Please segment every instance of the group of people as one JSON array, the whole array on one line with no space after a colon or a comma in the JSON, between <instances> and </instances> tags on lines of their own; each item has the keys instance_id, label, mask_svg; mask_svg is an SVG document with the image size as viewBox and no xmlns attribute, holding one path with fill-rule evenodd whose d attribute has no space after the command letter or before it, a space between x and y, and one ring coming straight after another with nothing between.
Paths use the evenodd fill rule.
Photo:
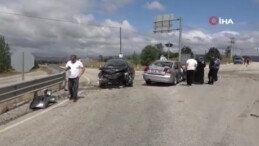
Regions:
<instances>
[{"instance_id":1,"label":"group of people","mask_svg":"<svg viewBox=\"0 0 259 146\"><path fill-rule=\"evenodd\" d=\"M187 60L186 64L187 86L191 86L193 83L194 82L200 84L204 84L204 69L206 66L206 64L203 58L204 57L199 57L196 61L192 56L191 58ZM217 57L211 57L211 60L209 64L208 82L208 84L212 84L211 85L218 80L218 73L220 66L221 63L219 58Z\"/></svg>"},{"instance_id":2,"label":"group of people","mask_svg":"<svg viewBox=\"0 0 259 146\"><path fill-rule=\"evenodd\" d=\"M68 87L70 95L70 99L72 100L72 99L76 102L78 99L78 91L79 79L84 72L85 70L84 66L80 60L79 61L76 55L71 55L70 59L67 63L64 71L68 71ZM204 82L204 69L206 66L206 64L203 58L201 57L196 60L192 57L188 59L186 63L187 85L190 86L195 82L201 84L205 83ZM210 62L209 65L209 70L208 77L209 79L208 84L212 84L216 81L218 80L218 76L217 76L220 65L220 60L221 59L212 57Z\"/></svg>"}]
</instances>

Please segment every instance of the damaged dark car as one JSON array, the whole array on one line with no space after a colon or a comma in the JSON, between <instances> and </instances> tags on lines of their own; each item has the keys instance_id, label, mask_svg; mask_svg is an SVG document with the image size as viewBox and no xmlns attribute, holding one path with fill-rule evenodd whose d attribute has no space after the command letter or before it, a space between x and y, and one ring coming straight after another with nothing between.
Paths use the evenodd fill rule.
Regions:
<instances>
[{"instance_id":1,"label":"damaged dark car","mask_svg":"<svg viewBox=\"0 0 259 146\"><path fill-rule=\"evenodd\" d=\"M111 59L105 63L105 65L100 68L100 71L98 75L99 79L99 85L101 88L110 85L118 85L129 86L133 86L133 82L135 75L135 71L132 65L130 64L126 61L122 59Z\"/></svg>"}]
</instances>

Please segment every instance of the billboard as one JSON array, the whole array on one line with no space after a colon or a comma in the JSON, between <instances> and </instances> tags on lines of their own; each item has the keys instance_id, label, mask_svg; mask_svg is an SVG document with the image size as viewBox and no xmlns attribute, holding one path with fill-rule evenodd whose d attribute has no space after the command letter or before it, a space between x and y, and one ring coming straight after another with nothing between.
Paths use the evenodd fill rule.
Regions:
<instances>
[{"instance_id":1,"label":"billboard","mask_svg":"<svg viewBox=\"0 0 259 146\"><path fill-rule=\"evenodd\" d=\"M153 29L154 33L160 33L171 32L173 29L172 28L173 14L165 14L167 15L156 16L154 19L154 24Z\"/></svg>"}]
</instances>

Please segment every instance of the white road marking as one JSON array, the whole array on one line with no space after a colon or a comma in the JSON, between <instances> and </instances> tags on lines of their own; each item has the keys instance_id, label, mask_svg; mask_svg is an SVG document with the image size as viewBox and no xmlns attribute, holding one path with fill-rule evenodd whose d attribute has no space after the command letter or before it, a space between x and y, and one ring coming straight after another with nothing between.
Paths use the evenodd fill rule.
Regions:
<instances>
[{"instance_id":1,"label":"white road marking","mask_svg":"<svg viewBox=\"0 0 259 146\"><path fill-rule=\"evenodd\" d=\"M69 100L67 99L65 100L60 103L58 103L58 104L48 108L49 109L46 109L43 111L39 113L28 118L18 122L14 124L7 127L4 127L6 128L0 130L0 133L2 133L13 128L18 126L37 117L55 108L67 102Z\"/></svg>"},{"instance_id":2,"label":"white road marking","mask_svg":"<svg viewBox=\"0 0 259 146\"><path fill-rule=\"evenodd\" d=\"M44 114L45 113L46 113L55 108L69 101L68 99L65 100L53 106L49 107L50 108L43 110L45 111L39 112L39 113L27 118L28 119L25 119L14 124L6 127L0 130L0 134L5 132L22 124L36 118L36 117L40 117L39 116ZM88 78L89 77L83 76L87 81L88 83L86 84L90 84L90 79ZM79 96L82 92L84 91L79 91Z\"/></svg>"},{"instance_id":3,"label":"white road marking","mask_svg":"<svg viewBox=\"0 0 259 146\"><path fill-rule=\"evenodd\" d=\"M6 131L7 131L22 124L31 120L43 114L48 112L53 109L69 101L68 99L65 100L51 107L48 107L50 108L43 110L45 111L39 112L39 113L32 116L28 118L18 122L12 125L6 127L0 130L0 134L5 132ZM87 84L91 84L89 83L91 82L89 78L85 76L82 77L87 80ZM79 91L79 96L82 92L84 91Z\"/></svg>"},{"instance_id":4,"label":"white road marking","mask_svg":"<svg viewBox=\"0 0 259 146\"><path fill-rule=\"evenodd\" d=\"M89 82L91 82L89 78L85 76L82 77L87 80L87 85L91 83Z\"/></svg>"}]
</instances>

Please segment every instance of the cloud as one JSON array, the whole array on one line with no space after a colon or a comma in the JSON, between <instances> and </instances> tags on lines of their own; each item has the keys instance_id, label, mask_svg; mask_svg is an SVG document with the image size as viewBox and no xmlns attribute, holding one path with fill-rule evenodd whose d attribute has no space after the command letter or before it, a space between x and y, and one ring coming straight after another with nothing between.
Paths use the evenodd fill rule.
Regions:
<instances>
[{"instance_id":1,"label":"cloud","mask_svg":"<svg viewBox=\"0 0 259 146\"><path fill-rule=\"evenodd\" d=\"M146 9L147 8L151 10L164 10L165 8L159 1L155 0L156 1L146 3L145 7L146 5Z\"/></svg>"},{"instance_id":2,"label":"cloud","mask_svg":"<svg viewBox=\"0 0 259 146\"><path fill-rule=\"evenodd\" d=\"M24 14L31 16L38 16L44 18L50 18L67 20L71 22L62 22L31 18L0 13L0 34L5 36L6 40L10 45L12 52L21 49L26 49L31 51L35 54L39 54L47 56L68 56L73 53L75 53L83 57L87 54L90 56L107 55L115 55L119 54L120 42L119 27L122 27L122 49L124 54L131 54L135 51L140 53L145 45L151 44L172 42L174 45L173 51L178 51L178 32L176 31L169 34L171 35L147 33L139 33L129 20L115 21L111 19L106 19L97 21L95 15L91 13L91 9L96 8L95 0L79 0L75 2L66 0L66 5L64 5L64 0L57 0L54 2L51 0L40 1L28 0L3 0L0 5L0 11ZM183 45L189 46L197 53L204 53L204 51L211 47L217 47L224 50L229 44L229 38L233 36L236 38L236 42L235 47L237 51L242 48L247 49L242 52L253 54L253 50L259 46L259 33L258 31L244 32L241 33L227 30L214 33L211 33L205 30L195 28L191 28L183 32ZM123 6L128 1L125 1L116 8Z\"/></svg>"},{"instance_id":3,"label":"cloud","mask_svg":"<svg viewBox=\"0 0 259 146\"><path fill-rule=\"evenodd\" d=\"M9 1L5 0L0 5L0 11L11 13L17 13L29 16L56 19L60 19L69 21L74 23L52 21L7 14L0 14L0 33L5 36L6 40L10 45L12 51L20 49L27 49L36 54L43 54L51 56L59 56L67 55L74 52L83 55L89 52L89 55L100 55L98 54L108 55L117 54L119 47L119 27L122 27L123 31L123 39L135 31L133 26L126 20L119 22L109 19L99 22L96 21L94 15L90 13L85 14L86 10L82 14L81 10L85 8L93 9L94 5L94 2L89 0L79 0L75 2L67 1L64 5L64 1L58 0L54 2L51 0L40 1L26 0L19 0ZM116 5L119 7L131 1L125 0L125 1L121 1ZM139 39L129 37L128 41L139 42ZM126 42L127 41L123 41L125 46ZM108 2L103 0L102 0L104 2Z\"/></svg>"},{"instance_id":4,"label":"cloud","mask_svg":"<svg viewBox=\"0 0 259 146\"><path fill-rule=\"evenodd\" d=\"M122 8L128 4L132 2L132 0L98 0L101 7L102 8L107 11L112 12L116 11L117 9Z\"/></svg>"}]
</instances>

